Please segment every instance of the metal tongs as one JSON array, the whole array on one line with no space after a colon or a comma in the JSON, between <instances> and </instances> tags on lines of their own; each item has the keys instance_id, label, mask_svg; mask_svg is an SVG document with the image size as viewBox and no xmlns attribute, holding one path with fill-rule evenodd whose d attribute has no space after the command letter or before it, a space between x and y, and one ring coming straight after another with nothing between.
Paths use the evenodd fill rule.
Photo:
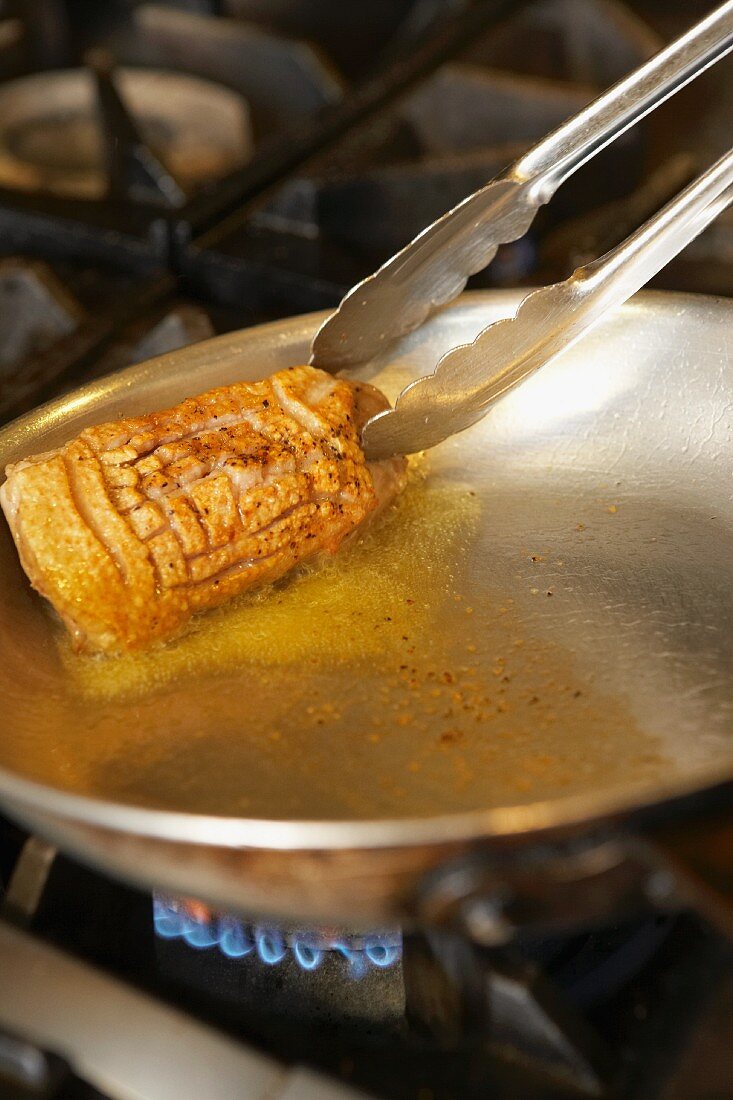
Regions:
<instances>
[{"instance_id":1,"label":"metal tongs","mask_svg":"<svg viewBox=\"0 0 733 1100\"><path fill-rule=\"evenodd\" d=\"M490 263L499 245L519 239L529 228L540 206L582 165L733 48L733 0L728 1L552 133L491 182L428 227L370 277L352 289L314 337L311 363L333 372L362 363L389 348L394 340L418 327L438 307L458 296L469 277ZM374 459L424 450L477 422L500 396L575 342L610 310L626 301L701 232L733 199L733 149L695 180L619 246L578 270L567 280L527 294L513 318L494 322L472 341L443 355L433 374L414 381L400 393L393 410L379 414L366 424L361 439L368 458Z\"/></svg>"}]
</instances>

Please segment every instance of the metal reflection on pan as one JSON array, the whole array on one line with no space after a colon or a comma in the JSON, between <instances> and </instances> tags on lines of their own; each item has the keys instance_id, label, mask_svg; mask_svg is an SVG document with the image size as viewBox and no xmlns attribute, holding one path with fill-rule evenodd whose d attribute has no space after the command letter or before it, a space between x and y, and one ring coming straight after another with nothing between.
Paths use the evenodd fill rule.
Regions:
<instances>
[{"instance_id":1,"label":"metal reflection on pan","mask_svg":"<svg viewBox=\"0 0 733 1100\"><path fill-rule=\"evenodd\" d=\"M382 527L326 570L287 582L268 597L201 621L188 637L142 661L74 664L44 606L30 592L3 531L0 662L6 735L0 747L0 790L10 809L76 848L95 853L94 823L106 827L106 858L132 876L225 903L258 906L241 874L236 898L206 878L207 848L198 848L198 871L182 842L255 850L404 846L540 828L654 800L728 777L733 766L731 652L733 546L730 304L692 297L643 293L597 332L507 398L480 424L431 452L418 466L406 499ZM0 437L1 462L56 445L89 423L162 406L193 392L303 361L318 319L310 316L221 337L101 381L13 424ZM408 380L430 368L441 353L517 307L519 292L467 295L407 340L389 364L374 364L363 373L393 396ZM135 837L168 837L144 863L135 862Z\"/></svg>"}]
</instances>

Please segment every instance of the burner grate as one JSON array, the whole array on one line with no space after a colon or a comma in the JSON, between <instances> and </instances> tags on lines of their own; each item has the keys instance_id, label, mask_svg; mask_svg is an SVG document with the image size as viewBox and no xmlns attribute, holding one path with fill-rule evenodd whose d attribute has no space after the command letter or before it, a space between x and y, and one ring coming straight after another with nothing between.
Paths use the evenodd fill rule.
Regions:
<instances>
[{"instance_id":1,"label":"burner grate","mask_svg":"<svg viewBox=\"0 0 733 1100\"><path fill-rule=\"evenodd\" d=\"M429 221L492 175L526 146L659 44L658 34L617 0L549 0L523 5L516 0L484 0L480 3L378 5L369 15L383 54L372 57L371 76L358 60L359 36L344 34L338 5L230 3L222 5L111 5L109 13L83 23L85 7L48 1L59 18L48 21L45 57L57 64L87 59L97 75L67 68L62 79L97 81L106 153L81 168L73 185L94 196L86 199L3 187L3 139L0 131L0 254L42 258L52 269L94 266L99 292L94 319L37 357L32 350L0 402L5 416L13 415L58 387L100 373L105 363L119 364L140 339L139 324L151 306L150 329L180 303L207 314L215 332L289 313L325 308ZM504 249L474 285L507 285L560 277L573 266L577 227L587 237L585 218L596 219L590 237L611 244L621 202L637 213L636 183L658 158L660 135L641 127L570 182L524 240ZM233 96L229 136L219 135L220 159L166 156L160 136L140 125L124 83L130 63L162 67L170 81L215 80L214 93ZM672 269L678 284L689 286L705 267L706 283L726 284L723 265L683 259ZM716 253L727 248L718 232L696 246ZM234 130L246 131L245 118L251 118L251 136L225 150ZM203 171L202 162L213 178L181 179L181 166ZM228 172L226 156L251 161L240 170ZM21 127L20 152L39 149ZM53 186L71 187L64 164ZM0 99L13 95L13 80L0 85ZM130 276L130 288L120 296L119 273ZM99 194L106 173L112 172L110 193ZM528 35L538 48L526 51Z\"/></svg>"}]
</instances>

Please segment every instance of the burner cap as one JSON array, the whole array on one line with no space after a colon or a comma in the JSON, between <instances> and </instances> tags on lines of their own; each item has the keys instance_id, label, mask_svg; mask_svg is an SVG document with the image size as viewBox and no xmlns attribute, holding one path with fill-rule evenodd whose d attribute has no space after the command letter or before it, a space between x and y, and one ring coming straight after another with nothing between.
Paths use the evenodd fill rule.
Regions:
<instances>
[{"instance_id":1,"label":"burner cap","mask_svg":"<svg viewBox=\"0 0 733 1100\"><path fill-rule=\"evenodd\" d=\"M47 191L61 196L94 199L104 197L106 189L101 127L93 75L84 69L45 72L15 80L0 87L0 186L29 191ZM246 163L252 155L252 139L248 106L238 94L214 83L184 74L156 70L119 68L115 72L115 83L144 140L185 188L190 191Z\"/></svg>"}]
</instances>

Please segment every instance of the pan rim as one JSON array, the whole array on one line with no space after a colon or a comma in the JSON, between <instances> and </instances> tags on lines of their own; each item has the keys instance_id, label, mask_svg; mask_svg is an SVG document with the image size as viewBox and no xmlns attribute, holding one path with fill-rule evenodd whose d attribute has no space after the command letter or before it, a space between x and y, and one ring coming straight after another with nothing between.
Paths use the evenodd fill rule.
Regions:
<instances>
[{"instance_id":1,"label":"pan rim","mask_svg":"<svg viewBox=\"0 0 733 1100\"><path fill-rule=\"evenodd\" d=\"M731 774L707 767L678 782L652 785L640 782L602 793L584 793L520 805L413 818L294 820L226 817L150 808L76 794L30 780L0 767L0 800L20 817L37 816L79 826L167 842L183 842L197 846L256 851L333 852L360 849L404 849L424 846L478 843L482 844L539 841L555 835L602 829L607 822L641 816L657 816L664 810L733 787ZM653 799L642 797L653 790Z\"/></svg>"},{"instance_id":2,"label":"pan rim","mask_svg":"<svg viewBox=\"0 0 733 1100\"><path fill-rule=\"evenodd\" d=\"M417 848L421 846L538 840L550 834L573 833L579 828L599 828L611 820L659 811L668 805L681 804L733 785L730 773L707 768L682 781L655 785L653 800L642 796L654 788L648 783L628 784L616 791L583 793L516 806L497 806L492 809L424 817L387 817L375 820L287 821L258 817L232 817L152 809L132 803L112 802L47 786L0 768L0 800L23 816L25 810L71 824L106 829L111 832L209 847L272 851L337 851L358 849Z\"/></svg>"},{"instance_id":3,"label":"pan rim","mask_svg":"<svg viewBox=\"0 0 733 1100\"><path fill-rule=\"evenodd\" d=\"M733 781L730 770L709 765L664 783L634 782L602 792L585 792L519 805L412 818L295 820L231 817L147 807L83 795L29 779L0 765L0 802L20 816L57 817L65 822L162 840L258 850L340 850L356 848L408 848L422 845L519 840L602 825L609 819L662 810L665 806L711 793ZM161 370L169 356L160 356L78 388L15 420L0 431L0 452L12 452L32 424L53 424L72 408L77 413L102 395L114 399ZM324 311L287 318L227 334L193 345L197 352L228 345L238 336L275 335L300 325L304 337L312 332L331 312ZM639 293L622 310L645 305L677 310L686 302L706 305L733 318L733 301L702 294L653 291ZM529 289L465 292L447 310L488 302L518 304Z\"/></svg>"}]
</instances>

